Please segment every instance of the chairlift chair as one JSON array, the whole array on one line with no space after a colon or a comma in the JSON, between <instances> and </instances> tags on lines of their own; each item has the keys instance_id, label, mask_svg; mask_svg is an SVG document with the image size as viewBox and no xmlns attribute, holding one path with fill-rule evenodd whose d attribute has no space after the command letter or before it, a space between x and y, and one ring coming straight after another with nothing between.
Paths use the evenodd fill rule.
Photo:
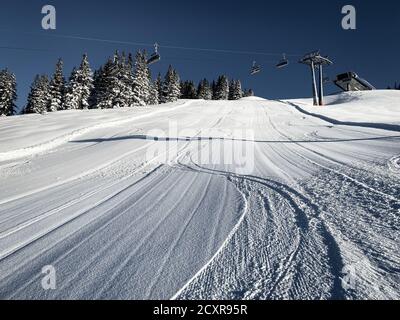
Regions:
<instances>
[{"instance_id":1,"label":"chairlift chair","mask_svg":"<svg viewBox=\"0 0 400 320\"><path fill-rule=\"evenodd\" d=\"M261 66L259 65L257 65L256 61L253 61L253 63L250 73L252 75L254 75L260 72L261 72Z\"/></svg>"},{"instance_id":2,"label":"chairlift chair","mask_svg":"<svg viewBox=\"0 0 400 320\"><path fill-rule=\"evenodd\" d=\"M155 63L161 60L161 57L159 53L158 54L158 49L159 45L156 43L154 44L155 50L153 54L152 53L149 59L147 60L147 64L150 65Z\"/></svg>"},{"instance_id":3,"label":"chairlift chair","mask_svg":"<svg viewBox=\"0 0 400 320\"><path fill-rule=\"evenodd\" d=\"M288 59L287 59L285 54L283 54L283 59L280 60L276 66L279 69L287 66L289 63Z\"/></svg>"}]
</instances>

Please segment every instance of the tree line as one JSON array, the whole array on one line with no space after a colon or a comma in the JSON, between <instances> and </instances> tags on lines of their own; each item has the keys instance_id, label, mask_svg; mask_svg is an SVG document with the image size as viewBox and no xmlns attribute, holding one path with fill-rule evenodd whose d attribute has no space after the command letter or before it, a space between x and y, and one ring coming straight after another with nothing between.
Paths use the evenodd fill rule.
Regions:
<instances>
[{"instance_id":1,"label":"tree line","mask_svg":"<svg viewBox=\"0 0 400 320\"><path fill-rule=\"evenodd\" d=\"M193 99L216 100L237 100L243 97L251 96L255 95L252 89L248 89L242 90L241 80L229 80L226 75L221 75L217 80L210 83L206 78L200 81L197 87L193 81L187 81L181 82L181 99Z\"/></svg>"},{"instance_id":2,"label":"tree line","mask_svg":"<svg viewBox=\"0 0 400 320\"><path fill-rule=\"evenodd\" d=\"M400 83L398 84L396 83L398 82L396 82L393 87L389 86L388 87L387 89L390 90L400 90Z\"/></svg>"},{"instance_id":3,"label":"tree line","mask_svg":"<svg viewBox=\"0 0 400 320\"><path fill-rule=\"evenodd\" d=\"M182 81L177 71L171 65L163 78L160 73L153 81L147 62L147 56L145 51L138 51L135 56L117 52L111 57L99 69L92 72L88 58L85 53L79 66L73 69L67 82L64 76L62 59L58 60L54 73L50 79L47 75L37 75L32 83L26 104L22 113L37 113L41 114L63 110L86 109L99 109L142 106L173 102L179 99L234 100L247 96L254 95L253 90L243 90L239 80L230 80L224 75L220 76L217 80L210 83L207 79L201 80L197 86L191 81ZM15 75L6 69L0 71L0 116L8 116L16 114L17 85Z\"/></svg>"}]
</instances>

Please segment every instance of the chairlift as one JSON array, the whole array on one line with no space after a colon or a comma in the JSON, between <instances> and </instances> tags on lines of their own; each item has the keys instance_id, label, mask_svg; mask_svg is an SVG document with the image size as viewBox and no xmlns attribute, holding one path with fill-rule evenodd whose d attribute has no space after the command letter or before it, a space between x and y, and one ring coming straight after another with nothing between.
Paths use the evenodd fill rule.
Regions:
<instances>
[{"instance_id":1,"label":"chairlift","mask_svg":"<svg viewBox=\"0 0 400 320\"><path fill-rule=\"evenodd\" d=\"M161 60L161 57L159 53L158 52L159 45L156 43L154 44L155 50L153 54L152 53L149 59L147 60L147 64L150 65L155 63Z\"/></svg>"},{"instance_id":2,"label":"chairlift","mask_svg":"<svg viewBox=\"0 0 400 320\"><path fill-rule=\"evenodd\" d=\"M253 63L250 73L252 75L254 75L260 72L261 72L261 66L256 63L256 61L253 61Z\"/></svg>"},{"instance_id":3,"label":"chairlift","mask_svg":"<svg viewBox=\"0 0 400 320\"><path fill-rule=\"evenodd\" d=\"M289 63L288 59L287 59L285 54L283 54L283 58L280 60L276 66L279 69L287 66Z\"/></svg>"}]
</instances>

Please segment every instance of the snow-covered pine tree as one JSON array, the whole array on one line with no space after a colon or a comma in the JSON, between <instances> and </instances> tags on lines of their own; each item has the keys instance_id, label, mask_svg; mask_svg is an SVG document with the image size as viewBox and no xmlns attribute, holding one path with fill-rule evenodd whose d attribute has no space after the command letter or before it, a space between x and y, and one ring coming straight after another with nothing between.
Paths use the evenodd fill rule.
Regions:
<instances>
[{"instance_id":1,"label":"snow-covered pine tree","mask_svg":"<svg viewBox=\"0 0 400 320\"><path fill-rule=\"evenodd\" d=\"M79 83L78 70L74 67L69 78L68 85L67 83L64 105L64 109L68 110L73 109L78 109L79 105L80 93L80 87Z\"/></svg>"},{"instance_id":2,"label":"snow-covered pine tree","mask_svg":"<svg viewBox=\"0 0 400 320\"><path fill-rule=\"evenodd\" d=\"M197 91L193 82L194 81L186 81L182 83L181 84L181 98L184 99L197 99Z\"/></svg>"},{"instance_id":3,"label":"snow-covered pine tree","mask_svg":"<svg viewBox=\"0 0 400 320\"><path fill-rule=\"evenodd\" d=\"M160 103L159 98L158 91L158 87L157 80L153 82L150 72L149 74L150 89L149 92L148 105L157 105Z\"/></svg>"},{"instance_id":4,"label":"snow-covered pine tree","mask_svg":"<svg viewBox=\"0 0 400 320\"><path fill-rule=\"evenodd\" d=\"M93 107L102 109L109 108L127 107L132 105L133 102L132 97L132 89L133 77L131 64L124 54L120 55L117 51L113 58L109 58L104 66L103 66L96 72L94 84L94 90L93 99L95 103Z\"/></svg>"},{"instance_id":5,"label":"snow-covered pine tree","mask_svg":"<svg viewBox=\"0 0 400 320\"><path fill-rule=\"evenodd\" d=\"M107 81L108 83L106 90L107 90L108 94L107 100L108 108L118 108L124 105L124 100L122 92L124 90L123 85L122 79L123 77L122 73L124 72L123 67L124 61L122 61L122 57L120 56L118 51L116 51L112 60L110 72L109 72Z\"/></svg>"},{"instance_id":6,"label":"snow-covered pine tree","mask_svg":"<svg viewBox=\"0 0 400 320\"><path fill-rule=\"evenodd\" d=\"M235 100L234 97L235 84L235 80L231 79L233 80L230 80L229 85L229 89L228 100Z\"/></svg>"},{"instance_id":7,"label":"snow-covered pine tree","mask_svg":"<svg viewBox=\"0 0 400 320\"><path fill-rule=\"evenodd\" d=\"M189 81L187 80L185 81L181 81L180 84L180 99L188 99L188 93Z\"/></svg>"},{"instance_id":8,"label":"snow-covered pine tree","mask_svg":"<svg viewBox=\"0 0 400 320\"><path fill-rule=\"evenodd\" d=\"M249 97L254 96L254 91L251 89L245 89L243 95L243 97Z\"/></svg>"},{"instance_id":9,"label":"snow-covered pine tree","mask_svg":"<svg viewBox=\"0 0 400 320\"><path fill-rule=\"evenodd\" d=\"M117 53L114 60L116 70L116 74L115 92L119 92L118 93L114 102L114 107L132 107L134 102L133 97L133 82L134 84L133 75L133 61L131 55L127 58L123 52L119 57Z\"/></svg>"},{"instance_id":10,"label":"snow-covered pine tree","mask_svg":"<svg viewBox=\"0 0 400 320\"><path fill-rule=\"evenodd\" d=\"M163 85L163 95L162 100L164 103L173 102L177 101L179 98L181 93L180 90L180 78L177 72L173 69L171 65L170 65L164 80Z\"/></svg>"},{"instance_id":11,"label":"snow-covered pine tree","mask_svg":"<svg viewBox=\"0 0 400 320\"><path fill-rule=\"evenodd\" d=\"M173 73L173 79L171 91L172 95L171 94L173 101L177 101L179 99L180 93L180 77L177 71L174 68Z\"/></svg>"},{"instance_id":12,"label":"snow-covered pine tree","mask_svg":"<svg viewBox=\"0 0 400 320\"><path fill-rule=\"evenodd\" d=\"M187 82L181 81L180 82L180 97L181 99L185 99L186 83Z\"/></svg>"},{"instance_id":13,"label":"snow-covered pine tree","mask_svg":"<svg viewBox=\"0 0 400 320\"><path fill-rule=\"evenodd\" d=\"M49 87L49 80L47 75L37 75L32 85L31 86L31 90L28 96L27 105L23 113L32 113L45 114L48 109L50 104Z\"/></svg>"},{"instance_id":14,"label":"snow-covered pine tree","mask_svg":"<svg viewBox=\"0 0 400 320\"><path fill-rule=\"evenodd\" d=\"M198 85L197 88L197 95L198 99L204 99L203 97L204 85L203 80L201 80Z\"/></svg>"},{"instance_id":15,"label":"snow-covered pine tree","mask_svg":"<svg viewBox=\"0 0 400 320\"><path fill-rule=\"evenodd\" d=\"M235 80L233 85L232 100L238 100L242 98L243 96L243 92L240 80Z\"/></svg>"},{"instance_id":16,"label":"snow-covered pine tree","mask_svg":"<svg viewBox=\"0 0 400 320\"><path fill-rule=\"evenodd\" d=\"M166 74L164 78L162 92L162 103L166 103L171 102L170 99L171 101L170 94L171 96L170 90L171 92L171 84L173 80L173 69L171 65L170 65Z\"/></svg>"},{"instance_id":17,"label":"snow-covered pine tree","mask_svg":"<svg viewBox=\"0 0 400 320\"><path fill-rule=\"evenodd\" d=\"M212 90L209 83L207 79L202 79L204 80L201 80L198 87L197 94L198 99L211 100L212 98Z\"/></svg>"},{"instance_id":18,"label":"snow-covered pine tree","mask_svg":"<svg viewBox=\"0 0 400 320\"><path fill-rule=\"evenodd\" d=\"M133 85L134 83L134 72L133 74L134 62L133 57L131 53L129 53L128 57L124 66L124 73L123 78L124 86L126 89L125 93L126 99L126 106L128 107L132 107L134 103Z\"/></svg>"},{"instance_id":19,"label":"snow-covered pine tree","mask_svg":"<svg viewBox=\"0 0 400 320\"><path fill-rule=\"evenodd\" d=\"M216 86L216 90L215 97L216 100L228 100L229 92L229 83L228 79L225 75L221 75L218 79Z\"/></svg>"},{"instance_id":20,"label":"snow-covered pine tree","mask_svg":"<svg viewBox=\"0 0 400 320\"><path fill-rule=\"evenodd\" d=\"M197 90L193 81L189 81L189 84L187 90L188 90L187 94L189 99L198 99L197 94Z\"/></svg>"},{"instance_id":21,"label":"snow-covered pine tree","mask_svg":"<svg viewBox=\"0 0 400 320\"><path fill-rule=\"evenodd\" d=\"M77 69L74 68L71 74L65 98L65 103L66 109L87 109L89 106L89 99L91 96L93 88L93 75L89 64L87 55L85 54L83 57L80 67Z\"/></svg>"},{"instance_id":22,"label":"snow-covered pine tree","mask_svg":"<svg viewBox=\"0 0 400 320\"><path fill-rule=\"evenodd\" d=\"M89 99L89 106L91 109L95 109L98 108L98 101L101 84L102 82L103 66L100 67L100 68L94 71L93 82L93 89L91 95Z\"/></svg>"},{"instance_id":23,"label":"snow-covered pine tree","mask_svg":"<svg viewBox=\"0 0 400 320\"><path fill-rule=\"evenodd\" d=\"M144 106L148 103L150 91L149 71L147 63L146 53L139 51L136 55L135 64L135 68L133 80L133 106Z\"/></svg>"},{"instance_id":24,"label":"snow-covered pine tree","mask_svg":"<svg viewBox=\"0 0 400 320\"><path fill-rule=\"evenodd\" d=\"M163 83L161 75L161 73L159 73L156 79L154 84L157 90L158 98L158 102L159 104L162 103L163 99Z\"/></svg>"},{"instance_id":25,"label":"snow-covered pine tree","mask_svg":"<svg viewBox=\"0 0 400 320\"><path fill-rule=\"evenodd\" d=\"M79 104L80 109L87 109L89 106L89 98L93 89L93 74L91 69L90 66L87 55L85 54L81 63L78 73L80 77L81 90L80 105Z\"/></svg>"},{"instance_id":26,"label":"snow-covered pine tree","mask_svg":"<svg viewBox=\"0 0 400 320\"><path fill-rule=\"evenodd\" d=\"M117 73L118 73L116 61L115 56L114 59L109 58L105 64L96 73L94 82L93 99L93 103L92 101L93 108L105 109L114 107L114 103L116 98L119 93L118 80Z\"/></svg>"},{"instance_id":27,"label":"snow-covered pine tree","mask_svg":"<svg viewBox=\"0 0 400 320\"><path fill-rule=\"evenodd\" d=\"M48 110L51 112L63 109L65 90L65 79L63 75L63 63L62 59L59 59L56 65L56 69L52 79L50 83L49 92L50 98L50 102Z\"/></svg>"},{"instance_id":28,"label":"snow-covered pine tree","mask_svg":"<svg viewBox=\"0 0 400 320\"><path fill-rule=\"evenodd\" d=\"M132 83L128 84L128 80L129 74L127 68L127 63L125 54L120 55L118 52L115 52L113 59L108 61L104 80L105 84L103 87L104 91L104 100L101 104L103 108L115 108L124 107L129 105L129 99L131 98L132 90Z\"/></svg>"},{"instance_id":29,"label":"snow-covered pine tree","mask_svg":"<svg viewBox=\"0 0 400 320\"><path fill-rule=\"evenodd\" d=\"M15 103L17 98L16 87L16 79L14 74L5 69L6 70L0 70L0 116L9 116L14 114L16 108Z\"/></svg>"},{"instance_id":30,"label":"snow-covered pine tree","mask_svg":"<svg viewBox=\"0 0 400 320\"><path fill-rule=\"evenodd\" d=\"M217 85L215 81L216 80L213 80L211 88L212 92L212 100L217 100Z\"/></svg>"}]
</instances>

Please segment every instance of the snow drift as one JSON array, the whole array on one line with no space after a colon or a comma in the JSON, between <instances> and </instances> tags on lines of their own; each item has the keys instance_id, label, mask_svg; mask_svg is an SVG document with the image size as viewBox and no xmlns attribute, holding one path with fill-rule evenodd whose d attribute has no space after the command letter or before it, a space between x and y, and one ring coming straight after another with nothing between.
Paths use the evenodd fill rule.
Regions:
<instances>
[{"instance_id":1,"label":"snow drift","mask_svg":"<svg viewBox=\"0 0 400 320\"><path fill-rule=\"evenodd\" d=\"M353 92L347 92L335 95L325 97L326 106L313 106L312 99L304 99L284 100L298 105L306 111L321 115L344 122L357 122L380 123L400 125L400 91L394 90L373 90L375 91Z\"/></svg>"}]
</instances>

